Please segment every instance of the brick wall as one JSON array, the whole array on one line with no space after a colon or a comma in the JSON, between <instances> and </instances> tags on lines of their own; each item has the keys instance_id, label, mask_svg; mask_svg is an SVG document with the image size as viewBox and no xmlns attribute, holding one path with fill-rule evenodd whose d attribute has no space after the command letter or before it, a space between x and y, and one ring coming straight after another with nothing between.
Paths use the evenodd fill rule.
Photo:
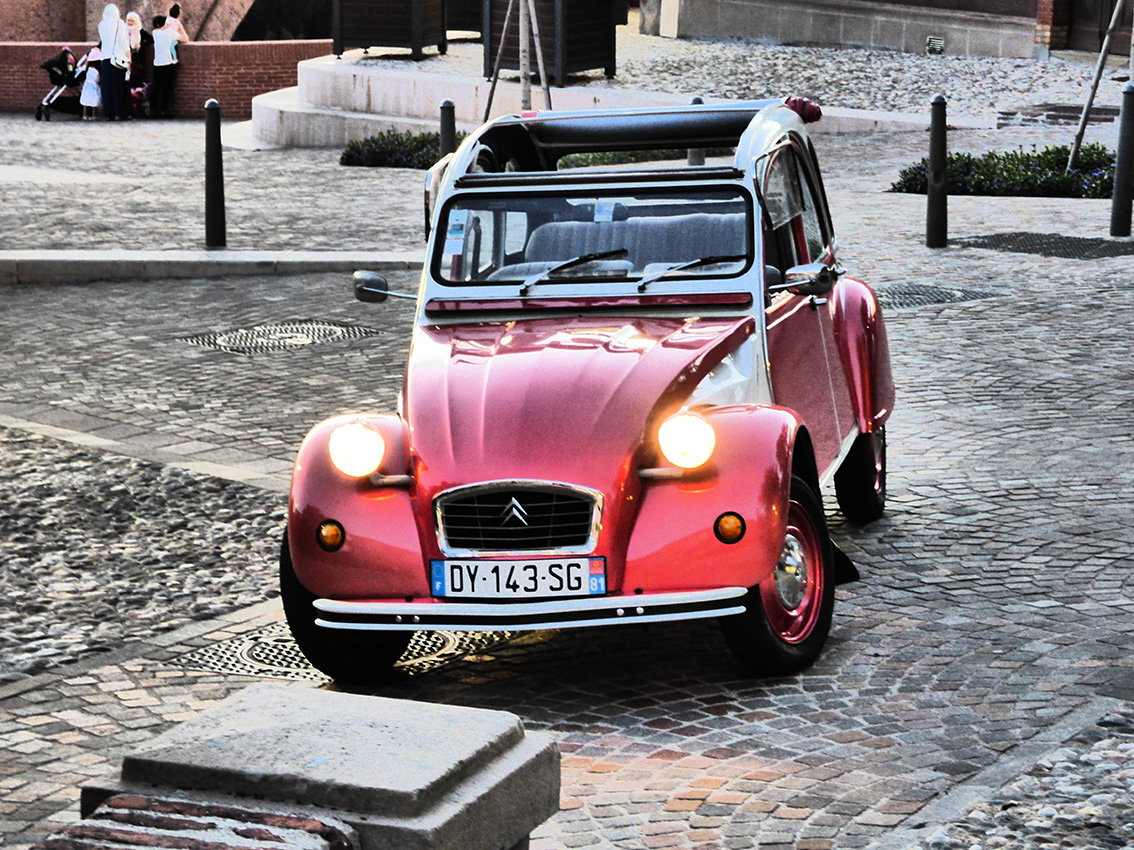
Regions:
<instances>
[{"instance_id":1,"label":"brick wall","mask_svg":"<svg viewBox=\"0 0 1134 850\"><path fill-rule=\"evenodd\" d=\"M1038 0L1037 8L1036 39L1037 45L1054 50L1065 49L1068 44L1070 28L1070 8L1071 0Z\"/></svg>"},{"instance_id":2,"label":"brick wall","mask_svg":"<svg viewBox=\"0 0 1134 850\"><path fill-rule=\"evenodd\" d=\"M202 115L203 105L208 98L215 98L221 103L223 118L250 118L251 100L256 94L297 85L297 63L303 60L331 54L331 40L307 41L237 42L197 42L181 45L175 109L180 116ZM31 113L51 87L46 74L39 66L41 62L58 52L60 44L43 42L0 43L0 111ZM91 43L71 43L71 47L78 57L95 45Z\"/></svg>"}]
</instances>

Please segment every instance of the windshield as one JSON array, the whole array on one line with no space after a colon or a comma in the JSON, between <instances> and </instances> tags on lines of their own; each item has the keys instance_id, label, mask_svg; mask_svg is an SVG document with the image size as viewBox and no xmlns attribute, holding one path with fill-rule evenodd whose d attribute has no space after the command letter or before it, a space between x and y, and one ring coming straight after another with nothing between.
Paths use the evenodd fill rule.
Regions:
<instances>
[{"instance_id":1,"label":"windshield","mask_svg":"<svg viewBox=\"0 0 1134 850\"><path fill-rule=\"evenodd\" d=\"M739 188L717 187L706 189L684 187L668 191L626 189L605 195L516 193L505 195L476 195L457 198L443 210L433 261L434 276L448 284L520 286L523 290L552 283L613 280L652 281L672 277L731 277L743 273L751 262L751 202Z\"/></svg>"}]
</instances>

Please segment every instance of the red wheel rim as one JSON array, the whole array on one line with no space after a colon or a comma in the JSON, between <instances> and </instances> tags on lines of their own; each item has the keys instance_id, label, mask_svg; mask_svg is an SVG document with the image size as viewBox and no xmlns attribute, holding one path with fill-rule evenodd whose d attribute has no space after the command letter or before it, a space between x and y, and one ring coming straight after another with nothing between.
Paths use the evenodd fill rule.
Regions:
<instances>
[{"instance_id":1,"label":"red wheel rim","mask_svg":"<svg viewBox=\"0 0 1134 850\"><path fill-rule=\"evenodd\" d=\"M826 581L822 550L817 530L809 512L798 502L790 501L784 543L779 560L770 579L761 585L761 595L770 626L785 643L796 644L803 642L812 634L820 617Z\"/></svg>"}]
</instances>

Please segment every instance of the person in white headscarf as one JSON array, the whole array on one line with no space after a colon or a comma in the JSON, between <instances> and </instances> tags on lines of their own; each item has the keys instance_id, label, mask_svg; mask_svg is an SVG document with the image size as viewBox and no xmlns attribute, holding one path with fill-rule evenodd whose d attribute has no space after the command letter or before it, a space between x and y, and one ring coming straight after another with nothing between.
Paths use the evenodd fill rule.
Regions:
<instances>
[{"instance_id":1,"label":"person in white headscarf","mask_svg":"<svg viewBox=\"0 0 1134 850\"><path fill-rule=\"evenodd\" d=\"M143 24L140 15L136 12L129 12L126 16L131 52L131 64L129 84L130 89L142 86L150 81L153 49L153 36L143 28Z\"/></svg>"},{"instance_id":2,"label":"person in white headscarf","mask_svg":"<svg viewBox=\"0 0 1134 850\"><path fill-rule=\"evenodd\" d=\"M128 118L130 106L126 82L127 73L130 67L131 55L127 24L122 20L118 7L112 3L106 6L99 27L101 60L100 77L104 113L109 121Z\"/></svg>"}]
</instances>

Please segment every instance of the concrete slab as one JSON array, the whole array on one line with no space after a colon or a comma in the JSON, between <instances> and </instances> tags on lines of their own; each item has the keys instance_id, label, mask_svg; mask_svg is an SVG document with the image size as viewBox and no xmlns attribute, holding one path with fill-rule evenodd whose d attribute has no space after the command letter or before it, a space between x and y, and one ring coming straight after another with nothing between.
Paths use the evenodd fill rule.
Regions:
<instances>
[{"instance_id":1,"label":"concrete slab","mask_svg":"<svg viewBox=\"0 0 1134 850\"><path fill-rule=\"evenodd\" d=\"M194 800L210 795L294 803L308 809L330 809L360 832L362 848L447 848L467 850L498 850L520 844L535 827L559 810L559 752L549 735L526 733L518 717L511 713L314 690L300 686L257 684L229 698L199 716L168 731L123 759L120 777L84 788L84 810L88 813L116 792L154 794L156 789L185 789Z\"/></svg>"},{"instance_id":2,"label":"concrete slab","mask_svg":"<svg viewBox=\"0 0 1134 850\"><path fill-rule=\"evenodd\" d=\"M385 272L420 268L424 259L424 251L377 252L357 251L265 251L220 249L206 250L151 251L76 249L51 251L0 251L0 284L69 283L100 281L199 278L244 275L311 273L333 271L349 272L362 268Z\"/></svg>"}]
</instances>

